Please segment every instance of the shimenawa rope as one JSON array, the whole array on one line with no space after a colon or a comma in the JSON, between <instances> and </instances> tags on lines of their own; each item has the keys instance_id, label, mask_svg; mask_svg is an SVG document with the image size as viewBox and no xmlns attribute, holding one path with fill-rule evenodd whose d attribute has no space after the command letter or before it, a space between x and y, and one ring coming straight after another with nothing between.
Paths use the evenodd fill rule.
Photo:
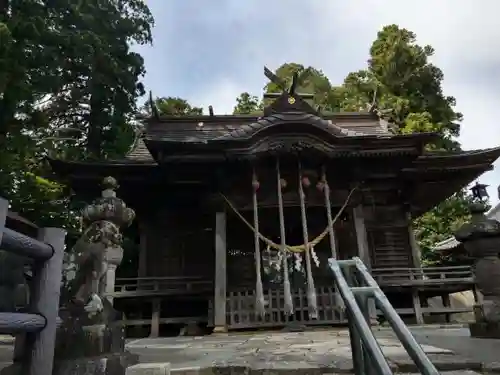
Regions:
<instances>
[{"instance_id":1,"label":"shimenawa rope","mask_svg":"<svg viewBox=\"0 0 500 375\"><path fill-rule=\"evenodd\" d=\"M322 233L320 234L306 246L306 244L291 246L287 245L286 250L294 253L298 253L303 252L310 248L316 247L326 236L331 228L342 214L349 202L352 195L357 188L358 187L353 187L349 193L344 203L336 215L333 219L331 225L328 225ZM261 240L268 245L268 247L273 249L277 251L281 251L281 245L277 244L257 231L255 229L244 217L230 201L224 194L220 193L220 194L226 203L231 209L242 221L248 228L258 235Z\"/></svg>"}]
</instances>

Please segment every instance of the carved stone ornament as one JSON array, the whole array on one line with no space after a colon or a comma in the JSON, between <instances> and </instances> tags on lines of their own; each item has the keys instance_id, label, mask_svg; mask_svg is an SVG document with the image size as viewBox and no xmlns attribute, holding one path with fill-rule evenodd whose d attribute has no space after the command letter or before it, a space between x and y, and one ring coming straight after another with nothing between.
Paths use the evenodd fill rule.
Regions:
<instances>
[{"instance_id":1,"label":"carved stone ornament","mask_svg":"<svg viewBox=\"0 0 500 375\"><path fill-rule=\"evenodd\" d=\"M129 225L133 221L135 214L133 210L127 207L123 200L116 197L116 190L119 186L115 178L111 177L107 177L103 179L102 185L104 189L101 197L83 209L82 214L84 221L90 223L100 221L109 221L120 227L124 227Z\"/></svg>"},{"instance_id":2,"label":"carved stone ornament","mask_svg":"<svg viewBox=\"0 0 500 375\"><path fill-rule=\"evenodd\" d=\"M483 304L480 306L481 314L477 317L478 321L500 323L500 260L498 256L500 251L500 223L496 220L487 218L484 214L485 208L483 204L479 203L473 203L470 208L472 215L471 222L464 225L456 231L455 238L459 241L463 243L467 252L474 260L474 277L477 288L484 296Z\"/></svg>"}]
</instances>

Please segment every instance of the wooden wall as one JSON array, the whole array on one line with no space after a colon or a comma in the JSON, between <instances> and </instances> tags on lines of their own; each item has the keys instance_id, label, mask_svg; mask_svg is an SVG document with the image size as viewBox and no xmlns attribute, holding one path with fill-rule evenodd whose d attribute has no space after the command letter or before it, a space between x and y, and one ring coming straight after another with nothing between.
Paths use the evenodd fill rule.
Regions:
<instances>
[{"instance_id":1,"label":"wooden wall","mask_svg":"<svg viewBox=\"0 0 500 375\"><path fill-rule=\"evenodd\" d=\"M171 209L163 208L141 225L142 235L146 243L146 276L164 277L191 276L212 279L214 270L214 232L215 214L211 215L196 209Z\"/></svg>"},{"instance_id":2,"label":"wooden wall","mask_svg":"<svg viewBox=\"0 0 500 375\"><path fill-rule=\"evenodd\" d=\"M397 268L412 267L413 265L411 246L409 235L407 216L402 206L374 206L365 208L366 226L372 268L387 268L392 267Z\"/></svg>"}]
</instances>

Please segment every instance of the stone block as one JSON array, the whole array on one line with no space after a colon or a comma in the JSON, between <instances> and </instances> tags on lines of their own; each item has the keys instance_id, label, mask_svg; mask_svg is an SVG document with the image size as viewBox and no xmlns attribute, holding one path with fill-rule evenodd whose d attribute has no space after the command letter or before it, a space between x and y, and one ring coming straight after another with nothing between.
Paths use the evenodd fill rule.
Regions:
<instances>
[{"instance_id":1,"label":"stone block","mask_svg":"<svg viewBox=\"0 0 500 375\"><path fill-rule=\"evenodd\" d=\"M455 371L468 370L481 371L483 366L482 362L461 356L446 354L428 354L427 356L437 369L439 372ZM413 373L419 371L412 359L408 355L404 356L390 357L389 361L397 367L398 372L407 373Z\"/></svg>"},{"instance_id":2,"label":"stone block","mask_svg":"<svg viewBox=\"0 0 500 375\"><path fill-rule=\"evenodd\" d=\"M469 328L471 337L477 338L494 339L500 339L500 323L496 322L477 322L469 324Z\"/></svg>"},{"instance_id":3,"label":"stone block","mask_svg":"<svg viewBox=\"0 0 500 375\"><path fill-rule=\"evenodd\" d=\"M143 364L139 364L129 367L126 371L126 375L170 375L170 367L171 369L170 363L145 363Z\"/></svg>"}]
</instances>

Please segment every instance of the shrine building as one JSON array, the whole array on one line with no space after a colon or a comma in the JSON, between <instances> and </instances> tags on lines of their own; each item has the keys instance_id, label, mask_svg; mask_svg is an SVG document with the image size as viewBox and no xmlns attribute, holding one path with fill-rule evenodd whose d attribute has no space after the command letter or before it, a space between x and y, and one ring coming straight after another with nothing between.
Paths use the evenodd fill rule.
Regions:
<instances>
[{"instance_id":1,"label":"shrine building","mask_svg":"<svg viewBox=\"0 0 500 375\"><path fill-rule=\"evenodd\" d=\"M500 148L451 152L427 152L425 146L439 138L433 133L397 134L375 109L359 112L325 113L307 103L310 96L296 93L293 86L274 96L261 115L217 115L212 112L199 116L161 116L153 106L151 116L144 120L144 131L124 160L80 161L50 160L53 171L79 195L97 197L99 182L106 176L114 176L120 184L118 194L137 214L133 228L139 248L137 275L128 279L116 279L115 303L130 309L129 325L143 325L145 317L152 325L152 335L158 335L160 325L195 322L224 330L285 326L292 319L304 325L328 325L345 324L346 318L335 294L335 286L327 264L329 256L344 259L359 255L399 313L421 320L426 298L471 289L471 271L438 270L433 273L421 268L420 252L411 227L412 220L435 206L488 170L500 155Z\"/></svg>"}]
</instances>

